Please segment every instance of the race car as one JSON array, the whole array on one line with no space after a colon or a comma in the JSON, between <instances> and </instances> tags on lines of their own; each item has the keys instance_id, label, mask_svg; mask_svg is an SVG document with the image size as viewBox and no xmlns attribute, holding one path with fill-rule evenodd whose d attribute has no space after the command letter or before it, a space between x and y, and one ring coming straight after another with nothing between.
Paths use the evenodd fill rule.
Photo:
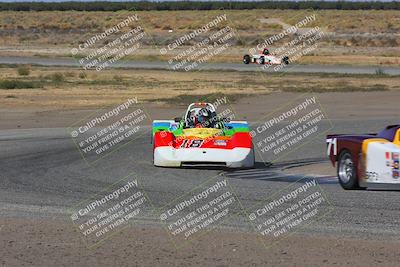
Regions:
<instances>
[{"instance_id":1,"label":"race car","mask_svg":"<svg viewBox=\"0 0 400 267\"><path fill-rule=\"evenodd\" d=\"M400 153L400 125L390 125L378 133L361 135L328 135L326 140L328 149L327 152L332 164L337 167L337 175L341 186L345 189L356 189L360 188L377 189L400 189L399 161Z\"/></svg>"},{"instance_id":2,"label":"race car","mask_svg":"<svg viewBox=\"0 0 400 267\"><path fill-rule=\"evenodd\" d=\"M266 64L273 65L289 64L289 57L285 56L281 58L271 54L268 48L264 48L263 50L258 53L260 54L252 55L251 56L247 54L243 56L243 60L244 64L254 63L262 65Z\"/></svg>"},{"instance_id":3,"label":"race car","mask_svg":"<svg viewBox=\"0 0 400 267\"><path fill-rule=\"evenodd\" d=\"M192 166L221 166L231 168L249 168L254 166L254 153L252 141L247 122L243 121L232 121L228 118L223 118L217 114L214 105L207 103L192 103L188 107L183 117L176 118L173 120L155 120L152 125L153 133L153 158L155 166L169 167Z\"/></svg>"}]
</instances>

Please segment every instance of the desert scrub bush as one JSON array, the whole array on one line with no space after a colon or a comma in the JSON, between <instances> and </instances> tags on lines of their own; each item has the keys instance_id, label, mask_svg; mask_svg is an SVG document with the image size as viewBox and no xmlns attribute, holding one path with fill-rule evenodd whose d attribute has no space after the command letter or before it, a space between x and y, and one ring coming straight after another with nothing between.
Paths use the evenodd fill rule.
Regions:
<instances>
[{"instance_id":1,"label":"desert scrub bush","mask_svg":"<svg viewBox=\"0 0 400 267\"><path fill-rule=\"evenodd\" d=\"M72 78L76 76L77 75L73 72L66 72L65 75L65 77L69 77Z\"/></svg>"},{"instance_id":2,"label":"desert scrub bush","mask_svg":"<svg viewBox=\"0 0 400 267\"><path fill-rule=\"evenodd\" d=\"M28 76L30 73L30 68L27 66L19 66L17 69L17 71L18 75L23 76Z\"/></svg>"},{"instance_id":3,"label":"desert scrub bush","mask_svg":"<svg viewBox=\"0 0 400 267\"><path fill-rule=\"evenodd\" d=\"M87 76L85 72L80 72L79 75L80 80L81 79L85 79Z\"/></svg>"},{"instance_id":4,"label":"desert scrub bush","mask_svg":"<svg viewBox=\"0 0 400 267\"><path fill-rule=\"evenodd\" d=\"M168 25L163 26L161 29L164 30L172 30L172 27Z\"/></svg>"},{"instance_id":5,"label":"desert scrub bush","mask_svg":"<svg viewBox=\"0 0 400 267\"><path fill-rule=\"evenodd\" d=\"M58 72L51 74L51 77L50 75L51 80L55 83L60 83L64 81L65 79L63 74Z\"/></svg>"},{"instance_id":6,"label":"desert scrub bush","mask_svg":"<svg viewBox=\"0 0 400 267\"><path fill-rule=\"evenodd\" d=\"M0 80L0 89L4 89L8 90L13 89L25 89L42 88L43 86L43 84L38 82L28 81L10 80Z\"/></svg>"},{"instance_id":7,"label":"desert scrub bush","mask_svg":"<svg viewBox=\"0 0 400 267\"><path fill-rule=\"evenodd\" d=\"M114 75L113 78L114 81L118 82L122 82L123 81L123 77L119 75Z\"/></svg>"}]
</instances>

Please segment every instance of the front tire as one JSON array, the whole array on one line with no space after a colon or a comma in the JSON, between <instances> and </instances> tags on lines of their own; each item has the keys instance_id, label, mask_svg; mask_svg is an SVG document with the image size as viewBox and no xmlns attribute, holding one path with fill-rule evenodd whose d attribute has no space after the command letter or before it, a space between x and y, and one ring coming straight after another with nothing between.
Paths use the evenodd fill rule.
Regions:
<instances>
[{"instance_id":1,"label":"front tire","mask_svg":"<svg viewBox=\"0 0 400 267\"><path fill-rule=\"evenodd\" d=\"M244 65L245 64L249 64L251 60L249 55L245 55L243 58Z\"/></svg>"},{"instance_id":2,"label":"front tire","mask_svg":"<svg viewBox=\"0 0 400 267\"><path fill-rule=\"evenodd\" d=\"M339 182L343 189L350 190L357 189L359 188L356 167L353 160L351 153L347 150L343 150L340 154L338 158L337 169L337 174L339 181Z\"/></svg>"},{"instance_id":3,"label":"front tire","mask_svg":"<svg viewBox=\"0 0 400 267\"><path fill-rule=\"evenodd\" d=\"M263 56L258 59L258 62L260 65L264 65L265 63L265 59Z\"/></svg>"}]
</instances>

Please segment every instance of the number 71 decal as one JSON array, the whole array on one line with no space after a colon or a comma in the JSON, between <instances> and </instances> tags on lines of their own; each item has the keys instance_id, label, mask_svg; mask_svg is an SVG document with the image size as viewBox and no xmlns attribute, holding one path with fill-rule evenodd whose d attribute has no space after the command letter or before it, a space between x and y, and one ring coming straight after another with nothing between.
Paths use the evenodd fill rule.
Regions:
<instances>
[{"instance_id":1,"label":"number 71 decal","mask_svg":"<svg viewBox=\"0 0 400 267\"><path fill-rule=\"evenodd\" d=\"M331 154L332 146L333 148L333 155L336 156L337 154L337 138L329 138L331 139L326 139L326 141L328 145L327 151L327 155L330 156Z\"/></svg>"}]
</instances>

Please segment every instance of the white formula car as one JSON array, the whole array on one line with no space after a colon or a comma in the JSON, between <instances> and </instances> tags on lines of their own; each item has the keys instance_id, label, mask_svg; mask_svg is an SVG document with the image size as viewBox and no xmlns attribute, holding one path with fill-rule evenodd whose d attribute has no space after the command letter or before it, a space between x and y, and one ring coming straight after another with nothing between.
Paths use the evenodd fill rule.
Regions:
<instances>
[{"instance_id":1,"label":"white formula car","mask_svg":"<svg viewBox=\"0 0 400 267\"><path fill-rule=\"evenodd\" d=\"M289 57L285 56L281 58L271 54L267 48L264 48L263 50L258 53L260 54L250 55L244 55L243 58L243 62L244 64L248 64L253 63L263 65L278 65L285 64L285 65L289 64Z\"/></svg>"}]
</instances>

